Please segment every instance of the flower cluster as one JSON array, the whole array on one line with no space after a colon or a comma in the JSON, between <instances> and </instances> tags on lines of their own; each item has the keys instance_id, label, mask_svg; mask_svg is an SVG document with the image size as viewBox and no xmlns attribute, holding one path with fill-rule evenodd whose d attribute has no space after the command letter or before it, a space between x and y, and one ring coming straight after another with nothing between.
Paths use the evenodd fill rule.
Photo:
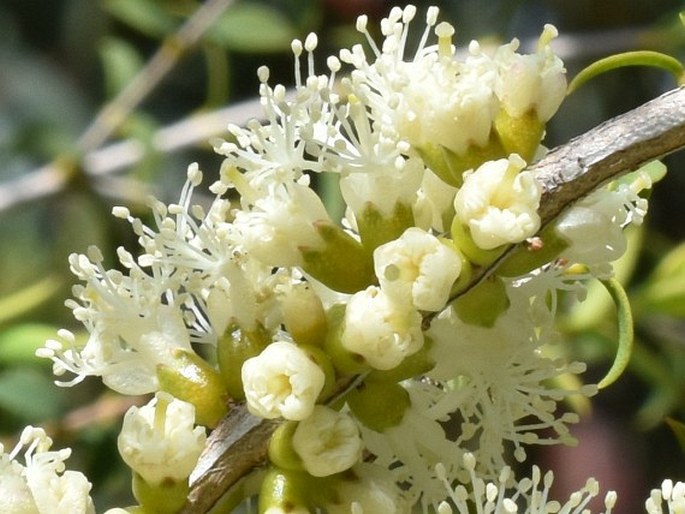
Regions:
<instances>
[{"instance_id":1,"label":"flower cluster","mask_svg":"<svg viewBox=\"0 0 685 514\"><path fill-rule=\"evenodd\" d=\"M71 269L81 281L68 305L89 334L85 342L66 330L38 352L53 361L55 375L74 374L64 385L73 385L88 376L98 376L111 388L123 394L157 393L155 403L127 414L119 443L123 458L133 469L140 504L159 498L159 487L170 480L184 485L204 443L205 431L193 423L212 429L240 401L254 416L280 422L268 445L269 463L259 497L259 512L408 512L417 504L425 511L449 512L444 485L457 511L466 512L465 488L453 484L470 480L484 511L513 512L515 498L504 498L507 451L522 462L529 444L573 443L568 426L578 419L559 405L571 395L593 396L595 385L571 387L561 378L583 374L584 363L570 362L554 349L558 291L582 291L582 280L611 274L610 263L625 250L624 227L642 219L647 203L637 194L651 183L641 174L586 199L541 233L538 212L542 189L525 166L540 154L545 125L563 100L566 86L564 66L549 46L557 31L546 25L535 53L519 55L517 40L490 51L473 41L464 55L452 44L453 26L438 20L438 8L428 8L424 31L413 54L408 49L415 7L394 8L381 24L382 44L370 37L365 16L356 23L370 50L358 45L326 60L327 73L317 74L314 58L316 36L294 42L296 86L292 95L281 85L270 86L268 68L258 71L265 122L229 127L230 139L215 142L215 151L224 157L218 180L209 187L215 198L206 210L192 203L192 191L202 183L202 172L192 164L178 204L150 201L155 226L147 226L121 206L113 214L130 222L142 249L137 257L120 248L120 269L106 270L97 248L70 258ZM312 185L323 172L336 176L347 209L342 219L334 219ZM529 512L552 510L534 498ZM575 263L588 265L589 273L570 273ZM538 492L539 472L533 479L534 497L547 494ZM500 486L483 485L499 476Z\"/></svg>"}]
</instances>

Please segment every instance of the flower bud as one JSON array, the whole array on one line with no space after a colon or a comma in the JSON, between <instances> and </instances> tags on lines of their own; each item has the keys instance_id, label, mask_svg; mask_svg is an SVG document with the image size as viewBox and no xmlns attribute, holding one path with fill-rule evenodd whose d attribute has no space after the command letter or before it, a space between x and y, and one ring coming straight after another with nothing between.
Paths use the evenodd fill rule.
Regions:
<instances>
[{"instance_id":1,"label":"flower bud","mask_svg":"<svg viewBox=\"0 0 685 514\"><path fill-rule=\"evenodd\" d=\"M362 245L342 229L329 221L319 221L314 224L315 229L324 242L322 247L299 247L303 260L303 269L312 276L333 290L345 293L353 293L366 287L374 281L372 264L368 254Z\"/></svg>"},{"instance_id":2,"label":"flower bud","mask_svg":"<svg viewBox=\"0 0 685 514\"><path fill-rule=\"evenodd\" d=\"M411 403L409 393L397 383L387 382L365 382L348 394L346 398L350 409L357 419L367 427L377 432L382 432L389 428L397 425L402 421L405 412Z\"/></svg>"},{"instance_id":3,"label":"flower bud","mask_svg":"<svg viewBox=\"0 0 685 514\"><path fill-rule=\"evenodd\" d=\"M285 328L291 335L296 343L303 345L310 345L314 346L323 344L326 333L327 325L325 312L321 300L308 283L299 283L292 286L282 297L281 306Z\"/></svg>"},{"instance_id":4,"label":"flower bud","mask_svg":"<svg viewBox=\"0 0 685 514\"><path fill-rule=\"evenodd\" d=\"M455 311L461 320L465 323L485 327L492 327L499 316L509 308L510 303L503 280L496 276L492 276L485 279L456 300L452 304Z\"/></svg>"},{"instance_id":5,"label":"flower bud","mask_svg":"<svg viewBox=\"0 0 685 514\"><path fill-rule=\"evenodd\" d=\"M438 311L443 309L449 296L451 287L461 272L462 262L460 255L453 248L443 244L438 238L416 227L408 228L398 239L384 244L374 251L375 271L382 290L397 302L410 304L418 310L431 311Z\"/></svg>"},{"instance_id":6,"label":"flower bud","mask_svg":"<svg viewBox=\"0 0 685 514\"><path fill-rule=\"evenodd\" d=\"M200 426L195 426L195 409L192 404L173 398L169 393L158 392L153 400L143 407L132 406L125 415L118 441L119 451L123 459L149 486L154 487L172 482L186 482L204 448L206 438L205 429Z\"/></svg>"},{"instance_id":7,"label":"flower bud","mask_svg":"<svg viewBox=\"0 0 685 514\"><path fill-rule=\"evenodd\" d=\"M421 328L422 319L418 312L410 306L395 302L378 287L373 286L357 293L350 298L345 312L344 325L340 341L343 347L351 353L361 355L372 368L384 370L392 369L401 363L404 358L420 350L423 344L423 334Z\"/></svg>"},{"instance_id":8,"label":"flower bud","mask_svg":"<svg viewBox=\"0 0 685 514\"><path fill-rule=\"evenodd\" d=\"M259 355L244 362L242 369L242 379L248 410L254 415L268 419L282 417L289 420L302 420L310 415L319 396L324 387L326 379L325 373L306 351L293 343L285 341L276 341L267 346Z\"/></svg>"},{"instance_id":9,"label":"flower bud","mask_svg":"<svg viewBox=\"0 0 685 514\"><path fill-rule=\"evenodd\" d=\"M271 342L271 334L258 322L254 330L243 330L233 325L228 327L225 333L217 341L217 360L219 369L228 393L232 399L240 400L244 399L244 392L241 377L242 364L248 359L257 355Z\"/></svg>"},{"instance_id":10,"label":"flower bud","mask_svg":"<svg viewBox=\"0 0 685 514\"><path fill-rule=\"evenodd\" d=\"M318 404L314 409L311 416L299 422L292 437L292 443L296 452L300 457L305 470L313 476L318 477L328 476L348 469L359 461L362 454L363 444L358 427L354 420L348 415Z\"/></svg>"},{"instance_id":11,"label":"flower bud","mask_svg":"<svg viewBox=\"0 0 685 514\"><path fill-rule=\"evenodd\" d=\"M157 365L157 375L160 385L160 389L181 400L191 403L195 408L195 419L198 424L211 428L215 427L228 410L227 402L229 398L225 385L220 374L203 359L193 352L179 349L172 352L174 359L173 365Z\"/></svg>"}]
</instances>

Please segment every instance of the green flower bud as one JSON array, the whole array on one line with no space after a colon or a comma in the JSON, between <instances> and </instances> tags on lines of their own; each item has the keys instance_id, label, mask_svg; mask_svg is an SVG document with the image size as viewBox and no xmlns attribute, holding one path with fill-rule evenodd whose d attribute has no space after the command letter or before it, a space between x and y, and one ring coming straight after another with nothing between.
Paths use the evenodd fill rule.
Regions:
<instances>
[{"instance_id":1,"label":"green flower bud","mask_svg":"<svg viewBox=\"0 0 685 514\"><path fill-rule=\"evenodd\" d=\"M507 310L510 304L503 281L498 276L492 276L485 279L456 300L452 304L455 311L461 320L465 323L485 327L492 327L500 315Z\"/></svg>"},{"instance_id":2,"label":"green flower bud","mask_svg":"<svg viewBox=\"0 0 685 514\"><path fill-rule=\"evenodd\" d=\"M357 218L357 224L362 243L367 251L372 254L374 249L383 244L396 239L402 235L407 228L414 226L414 219L411 206L403 203L396 202L392 216L388 217L384 217L382 213L373 203L368 202L361 214Z\"/></svg>"},{"instance_id":3,"label":"green flower bud","mask_svg":"<svg viewBox=\"0 0 685 514\"><path fill-rule=\"evenodd\" d=\"M339 227L328 221L319 221L314 224L317 234L325 241L322 248L299 247L304 262L303 269L312 276L334 290L345 293L353 293L362 289L373 283L375 279L371 257L361 244Z\"/></svg>"},{"instance_id":4,"label":"green flower bud","mask_svg":"<svg viewBox=\"0 0 685 514\"><path fill-rule=\"evenodd\" d=\"M186 502L189 490L188 481L179 482L168 480L156 485L152 485L147 482L137 473L133 472L132 481L132 490L134 496L142 508L141 511L158 514L174 514L178 512Z\"/></svg>"},{"instance_id":5,"label":"green flower bud","mask_svg":"<svg viewBox=\"0 0 685 514\"><path fill-rule=\"evenodd\" d=\"M274 467L268 470L263 480L259 496L259 503L258 510L259 514L273 513L294 514L310 514L308 495L307 494L311 487L313 478L304 472L292 470L284 470Z\"/></svg>"},{"instance_id":6,"label":"green flower bud","mask_svg":"<svg viewBox=\"0 0 685 514\"><path fill-rule=\"evenodd\" d=\"M531 162L540 144L542 138L544 134L545 124L539 120L537 113L533 110L528 111L527 113L519 117L513 117L508 114L503 108L498 114L494 121L494 128L498 135L506 154L518 153L525 161Z\"/></svg>"},{"instance_id":7,"label":"green flower bud","mask_svg":"<svg viewBox=\"0 0 685 514\"><path fill-rule=\"evenodd\" d=\"M275 430L270 439L268 449L268 456L271 463L280 468L287 470L304 470L302 460L294 448L292 439L299 422L291 421L286 421Z\"/></svg>"},{"instance_id":8,"label":"green flower bud","mask_svg":"<svg viewBox=\"0 0 685 514\"><path fill-rule=\"evenodd\" d=\"M300 283L295 285L282 296L281 306L285 328L291 335L296 343L303 345L321 345L326 335L327 325L325 311L319 297L307 283Z\"/></svg>"},{"instance_id":9,"label":"green flower bud","mask_svg":"<svg viewBox=\"0 0 685 514\"><path fill-rule=\"evenodd\" d=\"M540 267L541 266L552 261L564 251L570 244L558 234L553 226L548 226L536 237L532 238L530 242L518 245L496 269L497 276L514 277L522 275Z\"/></svg>"},{"instance_id":10,"label":"green flower bud","mask_svg":"<svg viewBox=\"0 0 685 514\"><path fill-rule=\"evenodd\" d=\"M157 365L157 375L161 390L167 392L176 398L190 403L195 406L196 423L211 428L215 427L219 421L228 411L227 403L229 396L221 375L203 359L193 352L177 349L172 352L175 360L173 366L167 365Z\"/></svg>"},{"instance_id":11,"label":"green flower bud","mask_svg":"<svg viewBox=\"0 0 685 514\"><path fill-rule=\"evenodd\" d=\"M409 394L399 383L374 381L364 383L349 393L346 398L351 411L360 422L371 429L380 432L397 425L402 421L405 412L411 403Z\"/></svg>"},{"instance_id":12,"label":"green flower bud","mask_svg":"<svg viewBox=\"0 0 685 514\"><path fill-rule=\"evenodd\" d=\"M259 354L271 341L271 334L258 322L255 329L248 331L238 328L234 325L230 325L225 332L219 339L217 345L217 359L220 372L230 397L237 400L241 400L245 398L241 376L242 365L246 360Z\"/></svg>"},{"instance_id":13,"label":"green flower bud","mask_svg":"<svg viewBox=\"0 0 685 514\"><path fill-rule=\"evenodd\" d=\"M346 305L342 304L336 304L327 313L329 328L324 343L324 349L335 369L342 375L351 375L363 373L370 370L371 368L362 355L351 352L344 347L342 343L342 336L345 324L345 319Z\"/></svg>"}]
</instances>

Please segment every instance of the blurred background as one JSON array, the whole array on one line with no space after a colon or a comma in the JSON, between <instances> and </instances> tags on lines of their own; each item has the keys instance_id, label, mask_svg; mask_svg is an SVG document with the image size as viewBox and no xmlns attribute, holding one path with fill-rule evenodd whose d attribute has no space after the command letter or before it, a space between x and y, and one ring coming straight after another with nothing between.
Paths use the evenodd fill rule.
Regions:
<instances>
[{"instance_id":1,"label":"blurred background","mask_svg":"<svg viewBox=\"0 0 685 514\"><path fill-rule=\"evenodd\" d=\"M120 465L115 443L121 416L134 399L117 397L92 379L68 390L54 387L49 362L33 358L33 352L62 327L79 331L64 303L73 283L66 257L97 243L112 265L116 247L123 245L135 252L136 242L128 224L109 215L113 205L127 205L136 216L146 217L145 197L152 192L165 202L176 199L189 162L198 161L211 183L221 162L206 141L224 134L225 126L259 116L257 68L264 63L271 68L271 83L293 84L291 40L315 30L319 36L319 64L329 55L362 39L354 29L355 16L365 13L378 22L395 3L382 0L237 0L233 2L182 0L0 0L0 440L8 450L25 424L45 425L58 445L75 448L68 466L84 471L93 483L97 511L131 503L128 470ZM619 490L619 513L642 512L643 498L666 476L685 480L685 461L678 440L664 419L685 421L685 152L665 159L671 173L654 189L646 225L630 235L635 243L618 269L631 294L636 316L637 348L628 373L598 397L586 419L575 431L581 442L579 448L536 451L537 461L556 470L559 493L581 487L589 474L598 477L603 489ZM570 76L601 56L637 49L657 50L685 60L685 29L677 16L685 7L681 0L448 0L415 3L421 10L414 35L421 35L425 6L440 5L443 18L457 27L456 43L464 46L473 37L499 44L517 36L530 51L545 22L556 24L561 36L553 45L565 62ZM598 77L568 98L548 127L546 143L551 148L676 86L672 77L656 69L627 68ZM569 308L559 327L568 349L591 363L588 380L598 380L609 366L615 349L614 306L599 292L592 292L587 304ZM211 4L224 7L207 29L198 30L198 41L183 50L182 25ZM103 106L116 99L118 110L110 113L91 128ZM135 95L127 105L120 95L133 83ZM121 111L124 115L121 124L110 123Z\"/></svg>"}]
</instances>

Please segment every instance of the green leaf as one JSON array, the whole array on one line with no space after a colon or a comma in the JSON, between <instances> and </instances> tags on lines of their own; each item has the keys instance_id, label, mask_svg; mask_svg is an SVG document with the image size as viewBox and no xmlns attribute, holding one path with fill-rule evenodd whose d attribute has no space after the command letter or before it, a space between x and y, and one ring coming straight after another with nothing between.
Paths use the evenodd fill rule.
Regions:
<instances>
[{"instance_id":1,"label":"green leaf","mask_svg":"<svg viewBox=\"0 0 685 514\"><path fill-rule=\"evenodd\" d=\"M60 416L64 407L64 391L54 387L52 381L39 371L31 368L19 368L15 367L0 374L0 409L3 415L7 414L17 418L21 421L33 423Z\"/></svg>"},{"instance_id":2,"label":"green leaf","mask_svg":"<svg viewBox=\"0 0 685 514\"><path fill-rule=\"evenodd\" d=\"M647 312L681 317L685 316L685 243L681 243L668 252L665 257L661 260L638 294L638 304Z\"/></svg>"},{"instance_id":3,"label":"green leaf","mask_svg":"<svg viewBox=\"0 0 685 514\"><path fill-rule=\"evenodd\" d=\"M152 0L104 0L103 7L109 14L130 26L149 36L154 37L161 38L174 31L177 25L177 20L168 12L163 9L159 2Z\"/></svg>"},{"instance_id":4,"label":"green leaf","mask_svg":"<svg viewBox=\"0 0 685 514\"><path fill-rule=\"evenodd\" d=\"M100 57L102 61L105 80L106 95L110 98L116 96L133 78L143 66L143 61L134 46L121 39L112 37L109 37L104 39L99 48Z\"/></svg>"},{"instance_id":5,"label":"green leaf","mask_svg":"<svg viewBox=\"0 0 685 514\"><path fill-rule=\"evenodd\" d=\"M277 52L287 50L296 32L291 22L277 10L267 6L253 3L241 3L227 10L207 33L207 39L230 50L257 53Z\"/></svg>"},{"instance_id":6,"label":"green leaf","mask_svg":"<svg viewBox=\"0 0 685 514\"><path fill-rule=\"evenodd\" d=\"M632 314L628 297L625 291L617 279L609 279L601 281L611 296L616 306L618 322L618 349L613 363L606 375L598 384L598 388L602 389L610 385L617 380L626 368L630 360L634 339Z\"/></svg>"},{"instance_id":7,"label":"green leaf","mask_svg":"<svg viewBox=\"0 0 685 514\"><path fill-rule=\"evenodd\" d=\"M54 338L58 328L52 325L37 323L27 323L16 325L0 332L0 365L8 365L12 366L27 363L31 364L42 363L50 363L45 359L40 359L35 356L35 351L42 346L47 339Z\"/></svg>"}]
</instances>

